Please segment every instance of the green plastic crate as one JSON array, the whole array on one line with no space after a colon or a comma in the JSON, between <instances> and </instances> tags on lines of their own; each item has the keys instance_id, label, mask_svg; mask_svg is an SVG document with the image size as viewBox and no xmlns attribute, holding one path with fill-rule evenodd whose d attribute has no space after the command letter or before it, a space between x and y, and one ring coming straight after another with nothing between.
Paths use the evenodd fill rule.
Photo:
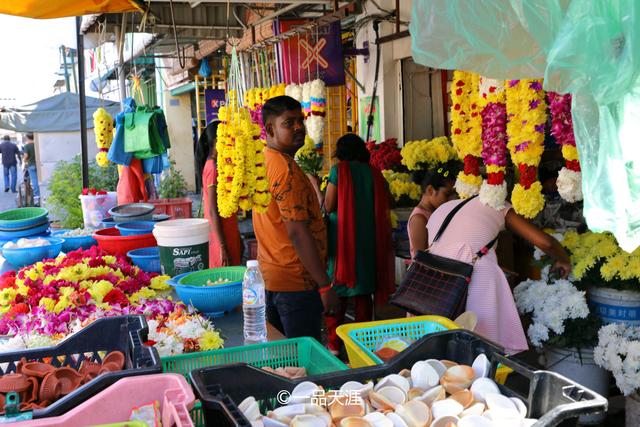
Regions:
<instances>
[{"instance_id":1,"label":"green plastic crate","mask_svg":"<svg viewBox=\"0 0 640 427\"><path fill-rule=\"evenodd\" d=\"M188 374L195 369L206 367L237 363L246 363L260 368L266 366L274 368L289 366L304 367L309 375L314 375L343 370L348 370L347 366L313 338L302 337L264 343L203 352L184 354L162 358L163 370L165 372L181 374L190 381ZM190 414L196 427L205 427L204 414L198 401Z\"/></svg>"}]
</instances>

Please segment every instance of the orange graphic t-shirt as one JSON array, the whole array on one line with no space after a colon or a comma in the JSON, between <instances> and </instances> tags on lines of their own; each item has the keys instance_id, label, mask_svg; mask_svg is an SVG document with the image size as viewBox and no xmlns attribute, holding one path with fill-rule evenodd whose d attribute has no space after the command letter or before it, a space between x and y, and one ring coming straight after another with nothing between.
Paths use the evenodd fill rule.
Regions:
<instances>
[{"instance_id":1,"label":"orange graphic t-shirt","mask_svg":"<svg viewBox=\"0 0 640 427\"><path fill-rule=\"evenodd\" d=\"M267 147L265 151L266 170L272 199L266 213L254 213L253 218L254 229L258 242L258 258L267 290L290 292L316 289L317 285L303 266L289 237L285 223L291 221L303 221L307 222L321 257L325 262L327 252L326 231L318 200L310 181L292 157Z\"/></svg>"}]
</instances>

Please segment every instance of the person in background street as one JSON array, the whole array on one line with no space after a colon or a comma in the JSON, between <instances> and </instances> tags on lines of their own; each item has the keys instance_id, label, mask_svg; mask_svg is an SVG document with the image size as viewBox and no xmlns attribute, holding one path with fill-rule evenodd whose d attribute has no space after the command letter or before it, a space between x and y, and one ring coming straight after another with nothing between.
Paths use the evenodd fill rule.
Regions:
<instances>
[{"instance_id":1,"label":"person in background street","mask_svg":"<svg viewBox=\"0 0 640 427\"><path fill-rule=\"evenodd\" d=\"M220 217L217 206L217 182L216 153L215 146L219 121L212 121L205 128L198 141L196 148L196 159L198 167L198 172L202 180L202 206L205 218L209 221L209 268L215 268L225 266L237 266L241 264L242 250L242 244L238 226L237 213L228 218Z\"/></svg>"},{"instance_id":2,"label":"person in background street","mask_svg":"<svg viewBox=\"0 0 640 427\"><path fill-rule=\"evenodd\" d=\"M12 193L17 193L16 187L17 179L17 165L21 162L20 157L20 151L16 144L11 141L9 135L4 135L3 141L0 145L0 153L2 157L2 161L4 172L4 191L7 192L11 189Z\"/></svg>"},{"instance_id":3,"label":"person in background street","mask_svg":"<svg viewBox=\"0 0 640 427\"><path fill-rule=\"evenodd\" d=\"M395 289L389 203L389 192L385 179L379 171L368 164L370 156L363 140L358 136L351 133L343 136L337 140L335 157L340 161L330 169L324 207L325 211L329 214L329 252L328 275L334 278L334 287L340 299L340 306L334 314L325 317L328 331L329 349L337 355L342 344L336 332L336 328L343 324L349 297L354 301L356 322L364 322L373 320L373 294L377 304L384 304L390 295Z\"/></svg>"},{"instance_id":4,"label":"person in background street","mask_svg":"<svg viewBox=\"0 0 640 427\"><path fill-rule=\"evenodd\" d=\"M266 304L267 320L289 338L308 336L320 341L323 307L325 314L334 312L338 299L326 270L326 231L319 203L311 183L294 159L295 152L303 146L306 134L301 104L287 95L270 98L263 106L262 117L267 136L267 146L265 150L265 164L272 198L266 213L253 213L254 230L258 241L258 261L266 284Z\"/></svg>"},{"instance_id":5,"label":"person in background street","mask_svg":"<svg viewBox=\"0 0 640 427\"><path fill-rule=\"evenodd\" d=\"M455 181L457 174L456 168L453 161L432 170L422 170L418 171L413 174L413 181L421 186L422 192L422 196L419 203L413 210L408 220L407 228L410 246L410 251L411 259L414 259L418 252L426 250L428 246L428 242L427 223L432 213L441 205L446 202L456 198L457 195L454 188Z\"/></svg>"},{"instance_id":6,"label":"person in background street","mask_svg":"<svg viewBox=\"0 0 640 427\"><path fill-rule=\"evenodd\" d=\"M27 169L29 173L29 177L35 200L37 205L40 195L39 186L36 163L35 146L34 141L34 137L33 133L26 133L26 143L23 150L24 152L24 165Z\"/></svg>"}]
</instances>

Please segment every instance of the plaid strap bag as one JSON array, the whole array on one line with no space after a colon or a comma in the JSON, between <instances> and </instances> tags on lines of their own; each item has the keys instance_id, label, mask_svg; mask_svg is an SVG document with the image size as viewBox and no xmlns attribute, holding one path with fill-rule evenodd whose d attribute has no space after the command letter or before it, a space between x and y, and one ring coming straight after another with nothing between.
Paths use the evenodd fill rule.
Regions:
<instances>
[{"instance_id":1,"label":"plaid strap bag","mask_svg":"<svg viewBox=\"0 0 640 427\"><path fill-rule=\"evenodd\" d=\"M485 255L497 240L497 237L475 254L472 263L468 263L432 254L428 249L418 253L409 268L404 279L390 300L391 304L399 307L412 314L421 315L427 314L443 316L450 319L454 319L465 311L468 289L472 274L475 261ZM472 197L459 204L448 214L433 240L431 246L440 238L454 216Z\"/></svg>"}]
</instances>

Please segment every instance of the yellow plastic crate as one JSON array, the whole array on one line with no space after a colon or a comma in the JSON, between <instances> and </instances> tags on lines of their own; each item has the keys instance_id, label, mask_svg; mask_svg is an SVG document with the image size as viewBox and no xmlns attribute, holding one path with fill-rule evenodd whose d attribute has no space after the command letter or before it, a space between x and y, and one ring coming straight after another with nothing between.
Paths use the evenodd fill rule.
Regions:
<instances>
[{"instance_id":1,"label":"yellow plastic crate","mask_svg":"<svg viewBox=\"0 0 640 427\"><path fill-rule=\"evenodd\" d=\"M345 324L338 327L336 332L344 342L351 368L357 368L376 365L383 362L373 353L380 339L400 336L404 336L410 339L416 340L427 334L461 328L456 323L444 317L438 316L426 315L421 316L366 322ZM499 366L496 372L495 379L499 384L504 384L512 370L507 367Z\"/></svg>"}]
</instances>

